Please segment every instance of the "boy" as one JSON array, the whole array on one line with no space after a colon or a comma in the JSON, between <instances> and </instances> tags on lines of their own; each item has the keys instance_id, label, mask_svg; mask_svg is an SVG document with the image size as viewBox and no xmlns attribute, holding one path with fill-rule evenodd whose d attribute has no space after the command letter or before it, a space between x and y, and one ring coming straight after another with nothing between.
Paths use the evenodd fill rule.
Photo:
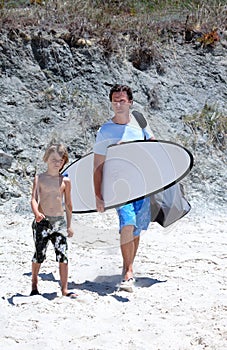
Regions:
<instances>
[{"instance_id":1,"label":"boy","mask_svg":"<svg viewBox=\"0 0 227 350\"><path fill-rule=\"evenodd\" d=\"M55 249L56 259L59 263L59 269L62 295L75 299L77 295L73 292L69 292L67 288L68 280L68 250L67 239L63 232L65 228L64 209L62 205L63 198L65 203L66 219L68 237L72 237L74 233L71 224L72 213L71 192L71 184L70 179L62 176L60 172L68 161L68 154L66 148L61 144L51 144L46 150L43 159L47 166L46 172L36 175L33 184L31 203L32 210L34 214L35 218L32 225L35 248L35 252L32 261L32 290L30 295L36 295L40 294L38 290L38 275L41 264L46 258L46 252L49 241L51 241Z\"/></svg>"}]
</instances>

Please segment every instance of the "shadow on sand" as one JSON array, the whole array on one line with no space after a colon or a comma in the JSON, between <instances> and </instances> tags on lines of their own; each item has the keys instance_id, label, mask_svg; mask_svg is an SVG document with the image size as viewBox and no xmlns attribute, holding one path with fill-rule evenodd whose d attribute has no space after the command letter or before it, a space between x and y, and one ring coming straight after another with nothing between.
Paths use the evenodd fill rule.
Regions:
<instances>
[{"instance_id":1,"label":"shadow on sand","mask_svg":"<svg viewBox=\"0 0 227 350\"><path fill-rule=\"evenodd\" d=\"M111 295L112 294L118 291L118 287L122 276L116 275L109 276L105 276L101 275L103 276L97 276L94 281L86 281L80 284L71 283L70 287L75 288L79 290L84 290L96 293L101 296ZM137 277L135 283L135 287L142 288L147 288L157 283L163 283L167 281L165 280L163 281L146 277ZM112 295L116 300L123 301L128 301L128 298L124 298L120 296L115 294L116 295Z\"/></svg>"},{"instance_id":2,"label":"shadow on sand","mask_svg":"<svg viewBox=\"0 0 227 350\"><path fill-rule=\"evenodd\" d=\"M129 302L129 298L116 294L121 279L121 275L110 275L106 276L102 275L97 277L92 281L85 280L85 282L78 284L74 282L68 282L68 290L85 290L91 292L96 293L100 296L105 296L110 295L120 302ZM146 277L137 277L135 283L135 288L148 288L157 283L163 283L167 280L159 280ZM60 280L55 279L53 273L40 273L38 277L44 281L51 281L60 284ZM13 300L16 297L27 298L31 299L30 295L25 295L18 293L8 298L8 302L12 305L16 305ZM46 299L50 301L58 297L57 292L51 293L44 293L39 296ZM30 272L23 275L26 276L32 277ZM26 304L26 298L25 301Z\"/></svg>"},{"instance_id":3,"label":"shadow on sand","mask_svg":"<svg viewBox=\"0 0 227 350\"><path fill-rule=\"evenodd\" d=\"M18 298L24 298L24 303L29 302L29 300L32 300L30 295L22 294L18 293L14 295L7 299L9 303L9 304L14 305L16 305L15 304L13 300L15 297ZM56 280L53 274L51 273L41 273L37 276L44 281L51 281L60 284L60 280ZM52 292L54 293L46 293L40 294L39 298L44 298L49 300L49 301L53 300L58 297L57 292ZM25 276L31 277L31 272L27 273L22 274ZM25 299L28 298L27 300ZM36 295L35 297L37 297Z\"/></svg>"}]
</instances>

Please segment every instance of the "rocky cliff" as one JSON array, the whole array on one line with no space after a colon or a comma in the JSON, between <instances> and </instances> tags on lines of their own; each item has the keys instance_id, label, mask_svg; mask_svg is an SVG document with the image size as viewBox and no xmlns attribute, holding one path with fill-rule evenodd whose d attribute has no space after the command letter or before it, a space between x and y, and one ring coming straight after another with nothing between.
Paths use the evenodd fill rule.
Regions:
<instances>
[{"instance_id":1,"label":"rocky cliff","mask_svg":"<svg viewBox=\"0 0 227 350\"><path fill-rule=\"evenodd\" d=\"M92 41L80 40L74 46L70 44L65 33L60 31L47 31L32 29L28 32L10 29L2 32L0 40L0 116L1 120L0 139L0 200L2 205L15 197L26 202L30 193L32 180L37 169L41 170L43 150L52 138L60 140L67 144L71 160L88 152L92 147L98 127L112 114L107 95L113 83L124 83L130 85L134 92L134 108L144 112L157 139L173 140L188 147L195 157L195 166L185 181L189 199L224 206L224 187L226 183L225 156L225 141L223 131L220 136L220 143L215 145L207 131L187 122L187 117L210 108L213 110L213 120L217 123L217 116L222 115L226 123L227 75L227 44L226 33L222 34L220 41L214 47L205 47L191 42L187 42L179 35L171 40L154 43L152 60L142 55L137 65L124 54L124 42L121 41L121 54L110 55L99 45Z\"/></svg>"}]
</instances>

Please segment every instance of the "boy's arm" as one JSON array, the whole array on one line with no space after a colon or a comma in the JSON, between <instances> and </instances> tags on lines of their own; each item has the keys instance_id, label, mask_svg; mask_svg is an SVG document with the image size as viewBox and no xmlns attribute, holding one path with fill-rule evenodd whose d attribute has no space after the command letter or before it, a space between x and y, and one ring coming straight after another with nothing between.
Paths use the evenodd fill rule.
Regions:
<instances>
[{"instance_id":1,"label":"boy's arm","mask_svg":"<svg viewBox=\"0 0 227 350\"><path fill-rule=\"evenodd\" d=\"M72 212L72 208L71 191L71 182L69 178L64 177L65 187L65 194L64 192L65 200L65 205L66 217L67 229L68 237L72 237L74 233L72 227L71 228Z\"/></svg>"},{"instance_id":2,"label":"boy's arm","mask_svg":"<svg viewBox=\"0 0 227 350\"><path fill-rule=\"evenodd\" d=\"M33 212L35 216L35 220L38 222L40 222L44 217L45 219L45 215L39 211L38 206L38 190L37 192L38 186L38 176L36 175L34 179L33 184L31 200L31 207Z\"/></svg>"}]
</instances>

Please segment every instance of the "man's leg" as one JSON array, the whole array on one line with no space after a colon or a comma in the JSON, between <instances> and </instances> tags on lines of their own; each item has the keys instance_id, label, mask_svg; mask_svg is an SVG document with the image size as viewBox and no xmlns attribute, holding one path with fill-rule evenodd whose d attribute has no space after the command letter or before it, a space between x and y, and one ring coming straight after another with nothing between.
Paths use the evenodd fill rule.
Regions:
<instances>
[{"instance_id":1,"label":"man's leg","mask_svg":"<svg viewBox=\"0 0 227 350\"><path fill-rule=\"evenodd\" d=\"M134 230L134 226L132 225L127 225L129 226L124 226L121 231L120 239L121 249L123 260L123 272L124 270L123 276L124 280L129 280L127 279L133 278L133 262L135 258L139 243L139 236L134 238L133 234Z\"/></svg>"},{"instance_id":2,"label":"man's leg","mask_svg":"<svg viewBox=\"0 0 227 350\"><path fill-rule=\"evenodd\" d=\"M134 253L133 262L135 258L136 257L137 251L139 246L140 236L134 236Z\"/></svg>"}]
</instances>

